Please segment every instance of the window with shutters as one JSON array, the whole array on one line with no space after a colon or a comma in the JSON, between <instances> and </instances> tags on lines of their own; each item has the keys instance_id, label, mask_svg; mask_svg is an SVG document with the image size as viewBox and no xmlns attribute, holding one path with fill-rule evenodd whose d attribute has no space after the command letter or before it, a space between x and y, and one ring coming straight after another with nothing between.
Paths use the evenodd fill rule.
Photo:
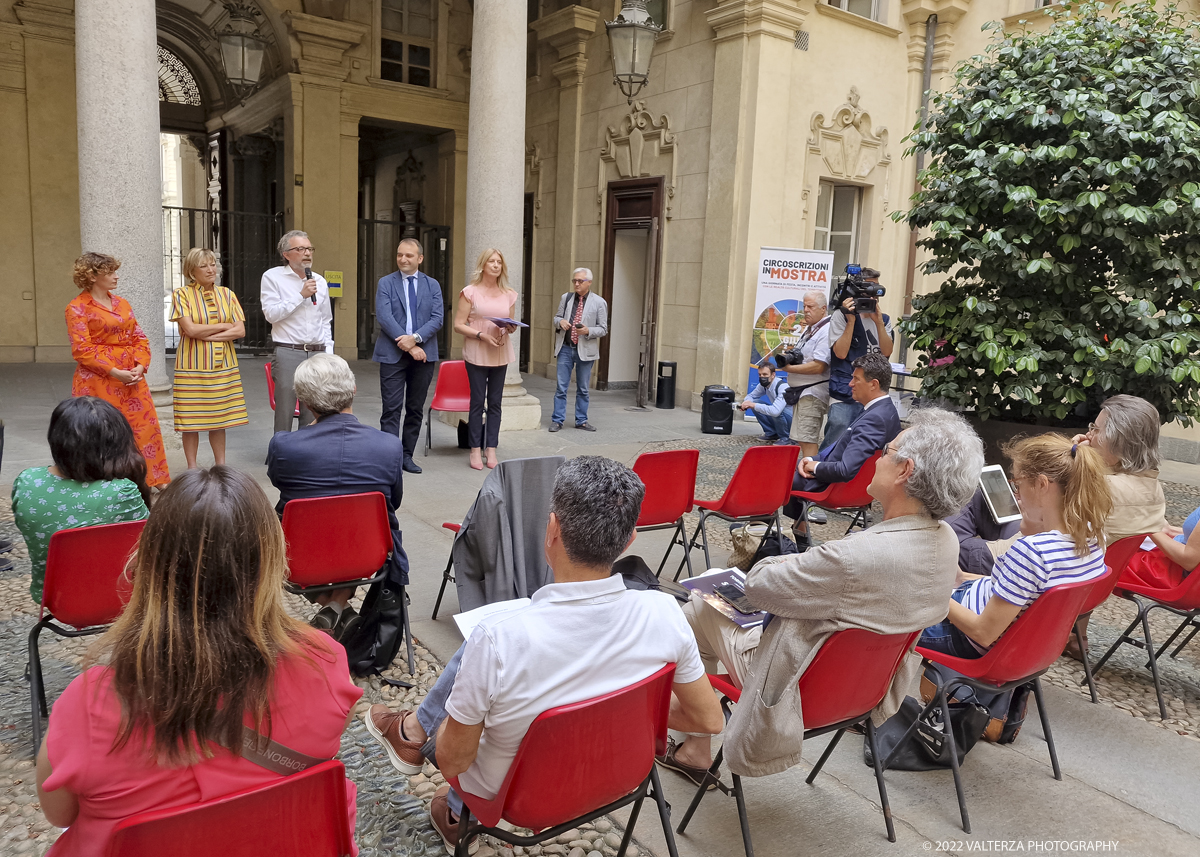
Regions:
<instances>
[{"instance_id":1,"label":"window with shutters","mask_svg":"<svg viewBox=\"0 0 1200 857\"><path fill-rule=\"evenodd\" d=\"M435 49L435 0L380 0L380 77L385 80L425 87L433 87L433 61Z\"/></svg>"}]
</instances>

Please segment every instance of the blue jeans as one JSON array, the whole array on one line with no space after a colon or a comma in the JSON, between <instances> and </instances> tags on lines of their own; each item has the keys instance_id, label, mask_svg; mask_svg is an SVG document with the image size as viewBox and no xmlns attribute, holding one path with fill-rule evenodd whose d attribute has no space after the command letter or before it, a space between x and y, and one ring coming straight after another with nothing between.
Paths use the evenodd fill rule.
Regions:
<instances>
[{"instance_id":1,"label":"blue jeans","mask_svg":"<svg viewBox=\"0 0 1200 857\"><path fill-rule=\"evenodd\" d=\"M759 423L768 439L789 439L793 414L793 409L789 405L778 415L772 416L760 413L756 410L751 411ZM766 396L755 397L751 396L751 400L756 403L771 404Z\"/></svg>"},{"instance_id":2,"label":"blue jeans","mask_svg":"<svg viewBox=\"0 0 1200 857\"><path fill-rule=\"evenodd\" d=\"M828 413L826 427L820 446L821 450L835 443L850 425L864 410L864 406L856 401L845 402L835 399L831 399Z\"/></svg>"},{"instance_id":3,"label":"blue jeans","mask_svg":"<svg viewBox=\"0 0 1200 857\"><path fill-rule=\"evenodd\" d=\"M575 400L575 424L579 425L586 422L589 402L589 384L593 361L584 361L579 359L576 346L572 345L568 338L561 347L557 359L557 384L551 421L560 424L565 421L567 390L570 383L572 370L574 368L577 388Z\"/></svg>"},{"instance_id":4,"label":"blue jeans","mask_svg":"<svg viewBox=\"0 0 1200 857\"><path fill-rule=\"evenodd\" d=\"M963 632L946 619L938 624L925 629L919 639L917 645L963 659L978 659L983 655ZM956 588L951 596L954 601L961 603L972 583L968 581Z\"/></svg>"},{"instance_id":5,"label":"blue jeans","mask_svg":"<svg viewBox=\"0 0 1200 857\"><path fill-rule=\"evenodd\" d=\"M465 642L451 658L417 710L416 715L419 723L427 736L427 740L421 752L436 768L436 732L447 715L445 705L453 688L465 646ZM450 810L455 815L461 815L463 803L461 798L452 787L447 797Z\"/></svg>"}]
</instances>

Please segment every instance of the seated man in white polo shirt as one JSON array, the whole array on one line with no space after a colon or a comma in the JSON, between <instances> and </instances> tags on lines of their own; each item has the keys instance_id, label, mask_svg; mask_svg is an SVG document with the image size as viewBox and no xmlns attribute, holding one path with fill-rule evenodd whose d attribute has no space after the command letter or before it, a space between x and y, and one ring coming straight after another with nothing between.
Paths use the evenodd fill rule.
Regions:
<instances>
[{"instance_id":1,"label":"seated man in white polo shirt","mask_svg":"<svg viewBox=\"0 0 1200 857\"><path fill-rule=\"evenodd\" d=\"M611 459L585 455L563 463L556 474L545 544L546 557L555 579L535 593L530 605L483 619L448 664L417 712L393 712L384 705L373 705L365 718L368 731L382 743L396 769L406 774L419 773L425 757L439 766L445 777L457 776L465 789L488 799L497 793L520 744L534 718L550 708L599 696L630 685L675 662L670 728L714 735L723 728L722 714L701 663L694 636L673 598L661 592L626 590L622 576L612 574L612 564L632 541L645 488L634 472ZM436 793L430 809L433 823L451 849L457 844L461 798L445 785Z\"/></svg>"}]
</instances>

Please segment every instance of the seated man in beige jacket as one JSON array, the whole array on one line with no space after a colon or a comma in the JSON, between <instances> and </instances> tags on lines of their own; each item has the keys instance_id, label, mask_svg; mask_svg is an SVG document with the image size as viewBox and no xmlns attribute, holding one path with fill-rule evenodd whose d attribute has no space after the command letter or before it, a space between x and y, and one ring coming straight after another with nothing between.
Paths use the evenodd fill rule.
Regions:
<instances>
[{"instance_id":1,"label":"seated man in beige jacket","mask_svg":"<svg viewBox=\"0 0 1200 857\"><path fill-rule=\"evenodd\" d=\"M724 749L731 771L744 776L761 776L779 772L799 762L804 731L798 687L799 678L830 634L848 628L861 628L882 634L912 633L946 617L948 599L956 581L958 546L954 533L941 519L958 511L971 498L984 463L982 442L962 417L938 409L915 411L910 426L885 447L868 490L883 506L883 521L872 528L797 554L769 558L757 564L747 575L746 594L754 605L773 614L764 628L742 629L696 596L684 607L707 671L714 672L718 659L743 694L727 726ZM710 736L694 735L678 745L672 744L661 763L699 782L712 760ZM920 658L910 653L876 714L876 723L895 712L918 675Z\"/></svg>"}]
</instances>

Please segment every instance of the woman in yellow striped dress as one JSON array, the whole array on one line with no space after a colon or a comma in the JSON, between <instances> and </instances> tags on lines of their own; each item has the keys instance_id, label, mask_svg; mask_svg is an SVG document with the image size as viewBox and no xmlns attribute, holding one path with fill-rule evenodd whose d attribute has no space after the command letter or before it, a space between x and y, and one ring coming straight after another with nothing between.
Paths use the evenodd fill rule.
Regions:
<instances>
[{"instance_id":1,"label":"woman in yellow striped dress","mask_svg":"<svg viewBox=\"0 0 1200 857\"><path fill-rule=\"evenodd\" d=\"M208 431L216 465L225 465L226 428L249 423L233 341L245 336L244 313L232 290L216 285L221 269L213 251L202 248L192 248L183 263L183 275L189 284L173 292L171 320L177 322L182 333L177 352L174 380L174 427L183 433L183 445L188 469L196 468L200 431Z\"/></svg>"}]
</instances>

